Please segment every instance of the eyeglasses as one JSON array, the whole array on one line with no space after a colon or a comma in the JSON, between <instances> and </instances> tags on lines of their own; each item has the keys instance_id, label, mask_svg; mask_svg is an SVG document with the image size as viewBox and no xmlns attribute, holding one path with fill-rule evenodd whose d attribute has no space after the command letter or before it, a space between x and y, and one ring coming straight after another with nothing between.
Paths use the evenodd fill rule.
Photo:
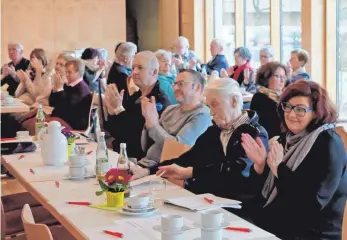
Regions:
<instances>
[{"instance_id":1,"label":"eyeglasses","mask_svg":"<svg viewBox=\"0 0 347 240\"><path fill-rule=\"evenodd\" d=\"M281 80L285 80L288 78L285 76L277 75L273 75L276 79L280 80L283 79Z\"/></svg>"},{"instance_id":2,"label":"eyeglasses","mask_svg":"<svg viewBox=\"0 0 347 240\"><path fill-rule=\"evenodd\" d=\"M181 88L187 83L191 83L194 81L180 81L172 83L172 87L179 86L177 87Z\"/></svg>"},{"instance_id":3,"label":"eyeglasses","mask_svg":"<svg viewBox=\"0 0 347 240\"><path fill-rule=\"evenodd\" d=\"M265 55L260 55L260 58L269 59L270 57L271 56Z\"/></svg>"},{"instance_id":4,"label":"eyeglasses","mask_svg":"<svg viewBox=\"0 0 347 240\"><path fill-rule=\"evenodd\" d=\"M307 111L308 112L313 110L312 107L307 108L296 106L291 106L288 102L285 102L281 103L282 108L284 112L289 113L293 110L296 115L300 117L304 117Z\"/></svg>"}]
</instances>

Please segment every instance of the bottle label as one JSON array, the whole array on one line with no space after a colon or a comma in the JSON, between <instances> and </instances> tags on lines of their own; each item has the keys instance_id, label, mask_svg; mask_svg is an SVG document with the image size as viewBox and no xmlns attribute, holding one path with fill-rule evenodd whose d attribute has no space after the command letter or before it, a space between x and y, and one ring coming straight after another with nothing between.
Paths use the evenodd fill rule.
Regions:
<instances>
[{"instance_id":1,"label":"bottle label","mask_svg":"<svg viewBox=\"0 0 347 240\"><path fill-rule=\"evenodd\" d=\"M38 122L36 123L35 124L35 131L36 137L40 131L44 126L44 123L42 122Z\"/></svg>"}]
</instances>

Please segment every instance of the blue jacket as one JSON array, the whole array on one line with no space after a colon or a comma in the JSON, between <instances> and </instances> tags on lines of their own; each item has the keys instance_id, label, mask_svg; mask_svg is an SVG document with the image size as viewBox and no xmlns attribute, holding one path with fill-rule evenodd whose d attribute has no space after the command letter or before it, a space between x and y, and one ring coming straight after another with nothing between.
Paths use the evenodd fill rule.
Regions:
<instances>
[{"instance_id":1,"label":"blue jacket","mask_svg":"<svg viewBox=\"0 0 347 240\"><path fill-rule=\"evenodd\" d=\"M218 71L219 74L222 68L227 69L229 66L228 62L225 56L226 55L222 55L218 54L210 61L206 64L206 70L207 74L211 74L214 70Z\"/></svg>"}]
</instances>

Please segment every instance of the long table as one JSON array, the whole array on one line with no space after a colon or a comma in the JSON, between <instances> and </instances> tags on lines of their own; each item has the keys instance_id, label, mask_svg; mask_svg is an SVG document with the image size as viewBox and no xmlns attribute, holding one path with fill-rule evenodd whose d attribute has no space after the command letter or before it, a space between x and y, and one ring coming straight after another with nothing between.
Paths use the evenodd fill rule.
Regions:
<instances>
[{"instance_id":1,"label":"long table","mask_svg":"<svg viewBox=\"0 0 347 240\"><path fill-rule=\"evenodd\" d=\"M5 113L13 113L28 112L30 110L29 106L25 104L18 99L14 99L15 103L12 105L2 105L1 103L1 108L0 113L4 114ZM3 102L3 100L0 101Z\"/></svg>"},{"instance_id":2,"label":"long table","mask_svg":"<svg viewBox=\"0 0 347 240\"><path fill-rule=\"evenodd\" d=\"M195 194L168 182L166 191L158 192L156 204L159 210L155 215L144 217L131 217L122 215L118 212L102 210L89 207L65 204L68 201L86 201L94 203L101 203L105 202L105 196L95 196L95 191L100 190L96 180L91 178L80 181L74 181L66 179L68 171L68 166L59 167L45 166L43 162L39 151L32 153L27 153L23 159L18 159L21 154L8 155L1 158L2 163L16 178L60 223L77 239L114 239L114 237L104 234L103 230L112 230L120 227L123 229L124 239L149 240L160 240L160 234L149 228L138 228L140 235L134 231L121 227L134 221L140 221L145 220L144 223L151 221L157 221L161 214L178 214L184 217L188 222L198 222L200 215L198 212L193 212L167 205L162 203L161 199L169 197L188 196L192 196ZM222 209L225 213L225 219L233 225L252 228L252 233L245 233L223 230L223 236L232 239L258 239L266 240L279 239L271 234L266 232L246 221ZM133 187L134 194L139 193L148 192L149 188L148 183ZM88 157L91 163L95 162L95 144L91 144L86 147L88 151L93 150L93 153ZM192 239L200 236L200 232L196 229L195 232L185 233L184 239ZM115 167L118 158L118 154L111 151L109 153L111 165ZM88 170L91 171L95 166L91 164ZM60 183L58 188L56 184L57 180ZM34 171L34 175L30 170Z\"/></svg>"}]
</instances>

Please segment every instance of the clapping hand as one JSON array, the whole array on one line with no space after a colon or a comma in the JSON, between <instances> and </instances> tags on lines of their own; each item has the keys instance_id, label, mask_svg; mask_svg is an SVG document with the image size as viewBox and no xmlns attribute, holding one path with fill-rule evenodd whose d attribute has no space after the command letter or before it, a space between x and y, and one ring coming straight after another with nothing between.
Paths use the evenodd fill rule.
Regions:
<instances>
[{"instance_id":1,"label":"clapping hand","mask_svg":"<svg viewBox=\"0 0 347 240\"><path fill-rule=\"evenodd\" d=\"M244 74L244 78L243 83L247 85L249 84L250 72L249 68L245 68L243 72Z\"/></svg>"},{"instance_id":2,"label":"clapping hand","mask_svg":"<svg viewBox=\"0 0 347 240\"><path fill-rule=\"evenodd\" d=\"M141 100L141 104L142 114L143 116L146 120L146 126L148 129L152 127L155 124L159 122L159 115L156 108L156 101L154 96L152 96L150 101L148 98L144 97Z\"/></svg>"},{"instance_id":3,"label":"clapping hand","mask_svg":"<svg viewBox=\"0 0 347 240\"><path fill-rule=\"evenodd\" d=\"M229 78L233 73L234 75L234 67L232 66L230 67L226 70L226 71L228 75Z\"/></svg>"},{"instance_id":4,"label":"clapping hand","mask_svg":"<svg viewBox=\"0 0 347 240\"><path fill-rule=\"evenodd\" d=\"M56 92L63 89L65 83L67 82L65 77L61 76L61 74L57 73L56 72L53 76L53 91Z\"/></svg>"},{"instance_id":5,"label":"clapping hand","mask_svg":"<svg viewBox=\"0 0 347 240\"><path fill-rule=\"evenodd\" d=\"M109 84L106 89L105 92L104 96L105 102L106 107L109 113L111 114L116 112L116 109L120 108L122 105L124 93L124 90L121 90L121 92L119 92L117 86L114 84Z\"/></svg>"},{"instance_id":6,"label":"clapping hand","mask_svg":"<svg viewBox=\"0 0 347 240\"><path fill-rule=\"evenodd\" d=\"M266 149L260 138L258 136L255 140L248 134L242 134L241 138L242 142L241 144L248 158L252 160L254 163L254 169L256 170L258 174L262 173L264 169L266 158Z\"/></svg>"},{"instance_id":7,"label":"clapping hand","mask_svg":"<svg viewBox=\"0 0 347 240\"><path fill-rule=\"evenodd\" d=\"M9 66L7 70L9 75L13 77L14 78L16 78L17 74L16 76L16 71L14 66L12 65L10 66Z\"/></svg>"},{"instance_id":8,"label":"clapping hand","mask_svg":"<svg viewBox=\"0 0 347 240\"><path fill-rule=\"evenodd\" d=\"M278 142L276 141L270 144L270 151L268 156L267 163L273 173L277 178L278 176L278 172L277 174L278 166L283 160L284 154L283 146Z\"/></svg>"},{"instance_id":9,"label":"clapping hand","mask_svg":"<svg viewBox=\"0 0 347 240\"><path fill-rule=\"evenodd\" d=\"M172 57L172 61L177 65L179 65L183 64L183 60L175 57Z\"/></svg>"},{"instance_id":10,"label":"clapping hand","mask_svg":"<svg viewBox=\"0 0 347 240\"><path fill-rule=\"evenodd\" d=\"M34 68L37 73L42 73L43 69L43 67L42 62L35 57L30 60L30 64L32 67L33 68Z\"/></svg>"},{"instance_id":11,"label":"clapping hand","mask_svg":"<svg viewBox=\"0 0 347 240\"><path fill-rule=\"evenodd\" d=\"M18 70L17 73L17 75L20 81L25 84L26 82L26 81L30 80L29 74L26 72L22 70Z\"/></svg>"}]
</instances>

